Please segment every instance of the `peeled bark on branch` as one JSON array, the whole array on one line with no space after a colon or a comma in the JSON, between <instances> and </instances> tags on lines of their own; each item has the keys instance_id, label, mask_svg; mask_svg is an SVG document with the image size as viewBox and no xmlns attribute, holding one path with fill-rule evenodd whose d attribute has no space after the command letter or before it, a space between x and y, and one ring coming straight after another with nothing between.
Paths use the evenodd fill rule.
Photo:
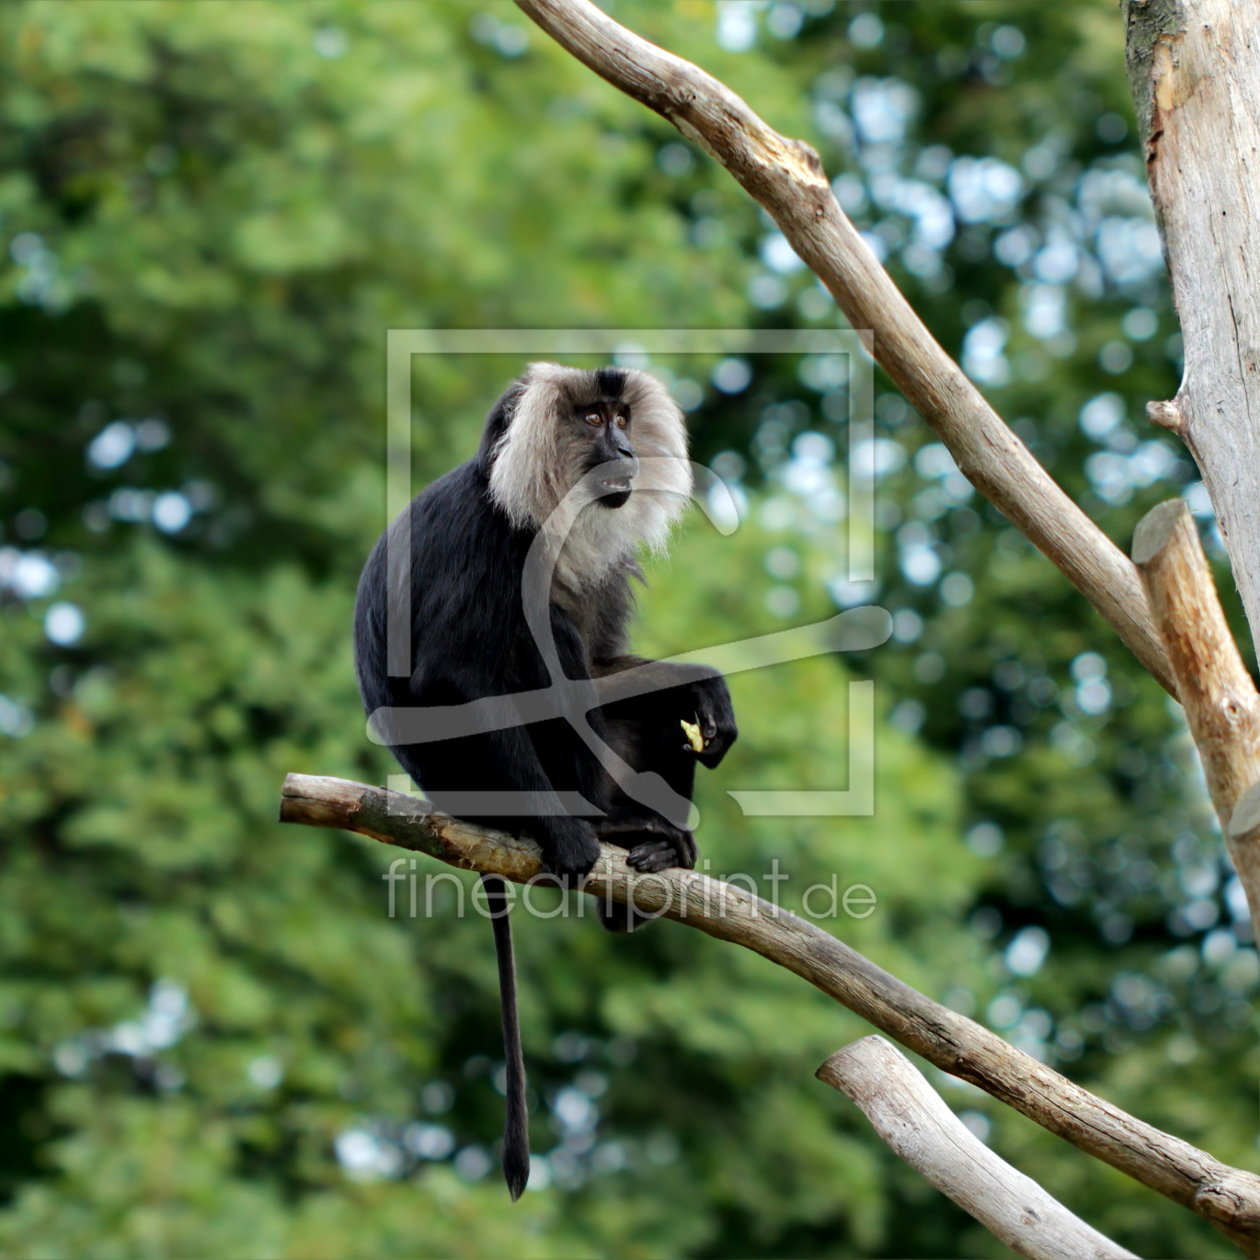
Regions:
<instances>
[{"instance_id":1,"label":"peeled bark on branch","mask_svg":"<svg viewBox=\"0 0 1260 1260\"><path fill-rule=\"evenodd\" d=\"M1143 518L1135 532L1132 553L1147 589L1151 607L1162 634L1193 739L1199 752L1209 790L1236 869L1247 896L1256 938L1260 941L1260 836L1251 828L1234 829L1235 813L1246 790L1260 783L1260 699L1227 624L1195 525L1185 502L1176 500L1158 505Z\"/></svg>"},{"instance_id":2,"label":"peeled bark on branch","mask_svg":"<svg viewBox=\"0 0 1260 1260\"><path fill-rule=\"evenodd\" d=\"M808 145L775 132L730 89L693 64L655 46L616 23L589 0L516 0L519 8L570 53L610 83L662 116L721 163L772 217L800 257L825 284L855 330L872 332L871 353L952 453L961 472L1051 560L1111 624L1144 666L1171 692L1175 686L1137 574L1126 557L1052 479L937 342L889 277L837 202L816 152Z\"/></svg>"},{"instance_id":3,"label":"peeled bark on branch","mask_svg":"<svg viewBox=\"0 0 1260 1260\"><path fill-rule=\"evenodd\" d=\"M1224 1164L1184 1141L1143 1122L1079 1086L981 1026L921 994L818 927L738 887L691 870L673 869L642 876L626 865L623 851L606 845L584 888L588 893L632 904L645 913L674 919L758 953L798 975L944 1071L971 1082L1067 1141L1208 1219L1250 1256L1260 1256L1260 1176ZM423 852L462 869L494 873L521 884L540 873L538 850L532 843L451 819L419 799L347 780L290 774L282 790L280 821L350 830L414 852Z\"/></svg>"},{"instance_id":4,"label":"peeled bark on branch","mask_svg":"<svg viewBox=\"0 0 1260 1260\"><path fill-rule=\"evenodd\" d=\"M966 1127L907 1058L881 1037L871 1035L834 1053L818 1070L816 1077L845 1094L862 1110L880 1137L898 1156L1018 1254L1036 1260L1137 1260L1134 1255L1082 1221L1032 1180L1000 1158Z\"/></svg>"}]
</instances>

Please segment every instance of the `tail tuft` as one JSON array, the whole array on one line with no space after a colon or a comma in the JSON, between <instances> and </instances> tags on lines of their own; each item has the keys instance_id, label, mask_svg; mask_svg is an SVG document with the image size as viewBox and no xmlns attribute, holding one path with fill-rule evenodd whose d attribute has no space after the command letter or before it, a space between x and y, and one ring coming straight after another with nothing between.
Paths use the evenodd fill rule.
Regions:
<instances>
[{"instance_id":1,"label":"tail tuft","mask_svg":"<svg viewBox=\"0 0 1260 1260\"><path fill-rule=\"evenodd\" d=\"M515 1202L523 1192L529 1180L530 1158L527 1146L516 1147L509 1141L505 1141L503 1153L503 1172L512 1202Z\"/></svg>"}]
</instances>

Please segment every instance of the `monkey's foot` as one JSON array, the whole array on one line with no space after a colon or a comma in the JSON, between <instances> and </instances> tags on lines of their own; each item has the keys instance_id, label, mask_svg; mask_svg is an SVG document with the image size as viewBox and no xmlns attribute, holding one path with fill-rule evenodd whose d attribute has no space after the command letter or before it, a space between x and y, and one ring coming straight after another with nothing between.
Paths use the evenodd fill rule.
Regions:
<instances>
[{"instance_id":1,"label":"monkey's foot","mask_svg":"<svg viewBox=\"0 0 1260 1260\"><path fill-rule=\"evenodd\" d=\"M599 843L590 824L580 819L562 817L552 820L546 832L538 838L543 852L544 870L541 874L550 877L561 886L567 888L578 887L599 857Z\"/></svg>"},{"instance_id":2,"label":"monkey's foot","mask_svg":"<svg viewBox=\"0 0 1260 1260\"><path fill-rule=\"evenodd\" d=\"M684 829L678 829L668 837L653 838L644 841L630 849L626 861L631 867L642 873L649 873L676 867L693 868L699 854L692 833Z\"/></svg>"}]
</instances>

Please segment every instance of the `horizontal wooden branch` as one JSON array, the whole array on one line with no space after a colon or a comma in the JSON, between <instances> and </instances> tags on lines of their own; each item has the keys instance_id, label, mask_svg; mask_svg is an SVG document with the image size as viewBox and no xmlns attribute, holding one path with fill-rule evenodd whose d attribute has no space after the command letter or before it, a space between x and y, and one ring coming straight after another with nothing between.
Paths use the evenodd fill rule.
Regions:
<instances>
[{"instance_id":1,"label":"horizontal wooden branch","mask_svg":"<svg viewBox=\"0 0 1260 1260\"><path fill-rule=\"evenodd\" d=\"M949 449L962 473L1050 559L1112 625L1141 662L1172 693L1175 683L1133 565L1056 483L932 336L836 201L818 155L810 146L775 132L729 88L693 64L646 41L615 22L589 0L516 0L519 8L568 52L617 88L659 114L723 165L772 217L799 256L827 287L855 330L872 332L871 353Z\"/></svg>"},{"instance_id":2,"label":"horizontal wooden branch","mask_svg":"<svg viewBox=\"0 0 1260 1260\"><path fill-rule=\"evenodd\" d=\"M1151 607L1164 641L1188 723L1230 854L1248 899L1255 938L1260 942L1260 830L1243 825L1248 815L1238 809L1247 790L1260 783L1260 698L1226 621L1194 521L1184 501L1176 500L1159 504L1138 522L1131 551L1147 589Z\"/></svg>"},{"instance_id":3,"label":"horizontal wooden branch","mask_svg":"<svg viewBox=\"0 0 1260 1260\"><path fill-rule=\"evenodd\" d=\"M909 1049L948 1073L969 1081L1069 1142L1211 1221L1251 1256L1260 1254L1260 1176L1227 1165L1182 1140L1141 1121L1077 1085L978 1024L919 993L819 927L734 885L682 868L640 876L625 864L623 851L604 845L585 890L697 928L716 938L737 943L796 973ZM341 779L290 774L283 787L280 818L286 822L345 829L470 870L496 873L518 883L540 874L538 850L532 843L450 819L416 798Z\"/></svg>"},{"instance_id":4,"label":"horizontal wooden branch","mask_svg":"<svg viewBox=\"0 0 1260 1260\"><path fill-rule=\"evenodd\" d=\"M1115 1243L1076 1216L1038 1185L995 1154L955 1115L911 1062L882 1037L869 1036L832 1054L818 1070L817 1077L846 1095L862 1110L880 1137L896 1154L1015 1252L1032 1260L1136 1260L1134 1254Z\"/></svg>"}]
</instances>

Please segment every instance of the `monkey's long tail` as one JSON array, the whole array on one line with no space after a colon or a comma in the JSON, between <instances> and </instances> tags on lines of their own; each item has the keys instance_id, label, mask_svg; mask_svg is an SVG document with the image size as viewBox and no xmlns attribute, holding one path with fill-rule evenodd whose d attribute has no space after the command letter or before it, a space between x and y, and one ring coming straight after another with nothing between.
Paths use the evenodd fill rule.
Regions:
<instances>
[{"instance_id":1,"label":"monkey's long tail","mask_svg":"<svg viewBox=\"0 0 1260 1260\"><path fill-rule=\"evenodd\" d=\"M497 875L482 874L482 880L493 925L499 979L506 1074L506 1114L502 1156L504 1176L513 1202L522 1194L528 1180L530 1165L525 1073L518 1011L514 954L505 881Z\"/></svg>"}]
</instances>

